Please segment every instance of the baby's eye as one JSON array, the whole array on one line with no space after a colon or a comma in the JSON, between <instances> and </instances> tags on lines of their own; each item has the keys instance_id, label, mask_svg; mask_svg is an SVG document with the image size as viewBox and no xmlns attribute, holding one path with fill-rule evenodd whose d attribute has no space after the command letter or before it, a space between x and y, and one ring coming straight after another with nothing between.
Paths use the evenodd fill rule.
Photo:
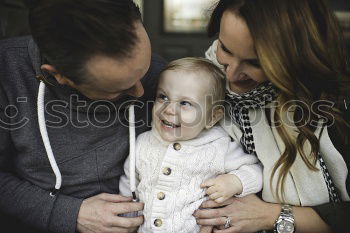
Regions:
<instances>
[{"instance_id":1,"label":"baby's eye","mask_svg":"<svg viewBox=\"0 0 350 233\"><path fill-rule=\"evenodd\" d=\"M192 104L190 102L186 101L180 101L180 105L183 106L192 106Z\"/></svg>"},{"instance_id":2,"label":"baby's eye","mask_svg":"<svg viewBox=\"0 0 350 233\"><path fill-rule=\"evenodd\" d=\"M163 102L164 101L168 101L168 97L166 95L162 94L158 94L157 97L158 100Z\"/></svg>"}]
</instances>

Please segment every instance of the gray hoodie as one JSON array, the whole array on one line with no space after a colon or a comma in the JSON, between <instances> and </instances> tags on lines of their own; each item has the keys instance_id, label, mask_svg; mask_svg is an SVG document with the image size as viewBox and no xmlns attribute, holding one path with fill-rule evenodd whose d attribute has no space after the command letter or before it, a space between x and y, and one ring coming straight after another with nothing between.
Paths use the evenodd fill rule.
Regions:
<instances>
[{"instance_id":1,"label":"gray hoodie","mask_svg":"<svg viewBox=\"0 0 350 233\"><path fill-rule=\"evenodd\" d=\"M56 178L51 168L38 126L37 101L39 82L35 77L41 74L40 67L42 61L38 48L30 36L0 41L0 212L5 213L6 219L10 216L38 230L48 232L75 232L77 216L82 200L100 193L118 193L119 178L123 173L123 162L128 154L129 146L127 114L126 107L135 98L125 97L116 102L96 101L91 101L69 87L57 85L53 86L47 85L45 97L46 116L46 126L53 153L59 169L62 175L62 186L57 196L49 196L54 187ZM152 62L149 70L142 80L145 91L144 96L138 99L135 108L136 134L143 132L150 127L151 105L154 98L157 77L165 63L159 56L152 56ZM54 79L48 78L50 82L57 84ZM2 233L5 225L0 225ZM15 225L12 229L17 229L19 225Z\"/></svg>"}]
</instances>

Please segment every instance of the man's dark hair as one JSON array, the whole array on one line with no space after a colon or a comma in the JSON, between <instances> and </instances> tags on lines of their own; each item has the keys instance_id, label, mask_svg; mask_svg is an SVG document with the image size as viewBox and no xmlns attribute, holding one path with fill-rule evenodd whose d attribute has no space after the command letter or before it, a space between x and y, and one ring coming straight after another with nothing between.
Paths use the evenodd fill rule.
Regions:
<instances>
[{"instance_id":1,"label":"man's dark hair","mask_svg":"<svg viewBox=\"0 0 350 233\"><path fill-rule=\"evenodd\" d=\"M44 58L62 74L70 79L77 84L84 82L87 78L87 73L85 69L86 62L93 56L98 55L113 57L121 60L128 57L133 49L138 39L135 30L135 23L142 20L139 9L132 0L39 0L30 8L29 21L32 35L40 50Z\"/></svg>"}]
</instances>

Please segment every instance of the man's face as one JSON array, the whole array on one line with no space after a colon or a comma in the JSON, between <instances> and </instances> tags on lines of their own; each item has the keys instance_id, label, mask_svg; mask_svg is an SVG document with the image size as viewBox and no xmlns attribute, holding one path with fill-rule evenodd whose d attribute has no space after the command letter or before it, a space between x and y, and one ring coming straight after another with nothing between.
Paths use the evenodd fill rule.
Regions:
<instances>
[{"instance_id":1,"label":"man's face","mask_svg":"<svg viewBox=\"0 0 350 233\"><path fill-rule=\"evenodd\" d=\"M130 56L122 59L111 58L106 56L95 56L86 63L86 70L90 77L89 77L87 82L77 85L73 84L73 88L77 89L81 93L90 99L97 100L114 100L125 94L137 97L144 95L144 90L140 81L147 71L150 65L151 57L151 48L148 36L142 24L137 22L136 29L136 34L138 38L136 45L130 53Z\"/></svg>"}]
</instances>

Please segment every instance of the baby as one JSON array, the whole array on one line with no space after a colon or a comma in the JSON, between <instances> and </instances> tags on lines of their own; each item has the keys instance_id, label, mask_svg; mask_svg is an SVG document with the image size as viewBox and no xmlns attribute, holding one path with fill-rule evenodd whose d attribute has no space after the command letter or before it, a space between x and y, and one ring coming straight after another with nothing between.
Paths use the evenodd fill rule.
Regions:
<instances>
[{"instance_id":1,"label":"baby","mask_svg":"<svg viewBox=\"0 0 350 233\"><path fill-rule=\"evenodd\" d=\"M139 135L136 142L136 162L137 198L145 204L143 212L145 220L137 232L171 232L176 233L199 232L200 228L192 214L198 209L202 202L209 198L219 203L223 202L233 196L239 197L258 192L262 187L262 169L255 156L244 153L239 143L233 142L222 128L214 125L224 116L224 108L221 104L224 97L224 75L221 70L209 61L202 58L184 58L171 62L162 72L160 78L155 102L152 113L153 117L152 130ZM127 196L131 196L129 185L129 157L124 164L125 173L120 182L120 194Z\"/></svg>"}]
</instances>

